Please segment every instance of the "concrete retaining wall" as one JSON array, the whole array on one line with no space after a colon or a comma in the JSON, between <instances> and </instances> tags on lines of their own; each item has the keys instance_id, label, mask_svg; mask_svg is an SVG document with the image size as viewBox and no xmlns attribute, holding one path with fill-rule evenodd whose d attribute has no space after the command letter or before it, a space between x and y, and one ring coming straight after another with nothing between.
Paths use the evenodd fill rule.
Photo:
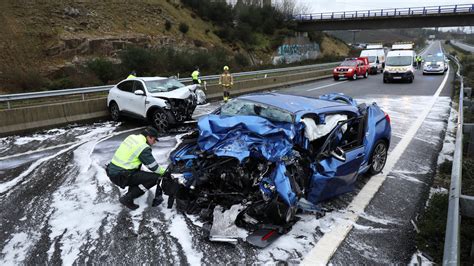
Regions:
<instances>
[{"instance_id":1,"label":"concrete retaining wall","mask_svg":"<svg viewBox=\"0 0 474 266\"><path fill-rule=\"evenodd\" d=\"M5 110L0 110L0 136L22 133L29 131L72 123L109 117L106 102L106 98L101 98L84 101L60 103L30 107ZM301 83L309 82L320 79L331 77L331 70L319 70L280 76L246 80L235 83L230 95L233 96L251 92L269 90ZM209 100L221 99L222 95L222 91L220 85L212 85L207 87L206 93Z\"/></svg>"}]
</instances>

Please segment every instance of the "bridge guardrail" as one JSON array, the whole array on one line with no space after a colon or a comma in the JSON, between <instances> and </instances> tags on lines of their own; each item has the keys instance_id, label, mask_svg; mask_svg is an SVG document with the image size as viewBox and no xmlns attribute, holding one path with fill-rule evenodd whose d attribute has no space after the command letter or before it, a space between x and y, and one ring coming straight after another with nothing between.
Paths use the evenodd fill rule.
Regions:
<instances>
[{"instance_id":1,"label":"bridge guardrail","mask_svg":"<svg viewBox=\"0 0 474 266\"><path fill-rule=\"evenodd\" d=\"M297 21L332 20L360 19L382 17L392 17L415 16L413 15L422 16L441 14L465 14L474 12L474 4L464 4L460 5L450 5L432 6L424 7L402 8L372 9L374 10L347 11L341 12L329 12L321 13L303 14L295 15L294 18Z\"/></svg>"},{"instance_id":2,"label":"bridge guardrail","mask_svg":"<svg viewBox=\"0 0 474 266\"><path fill-rule=\"evenodd\" d=\"M85 94L93 93L106 92L115 85L108 85L106 86L99 86L78 88L48 91L32 92L26 93L10 94L0 95L0 102L7 102L7 109L11 108L10 101L22 100L26 100L30 99L52 97L72 95L82 95L82 99L85 100ZM271 69L255 71L245 72L233 73L234 78L242 78L263 75L275 74L289 72L310 70L316 68L321 69L327 67L333 67L341 62L332 62L330 63L326 63L284 68ZM220 75L211 75L200 77L201 80L205 81L218 80ZM191 82L192 78L180 78L179 82Z\"/></svg>"},{"instance_id":3,"label":"bridge guardrail","mask_svg":"<svg viewBox=\"0 0 474 266\"><path fill-rule=\"evenodd\" d=\"M464 119L463 110L464 106L463 102L464 98L464 88L463 77L461 74L461 65L459 61L456 57L448 56L457 64L458 68L456 75L460 81L460 88L458 118L454 153L453 160L449 193L449 201L445 237L443 257L443 265L460 265L460 237L461 215L472 217L474 217L474 197L462 195L461 193L462 181L462 168L463 146L463 131L466 131L463 119ZM474 130L474 127L471 127L467 130Z\"/></svg>"}]
</instances>

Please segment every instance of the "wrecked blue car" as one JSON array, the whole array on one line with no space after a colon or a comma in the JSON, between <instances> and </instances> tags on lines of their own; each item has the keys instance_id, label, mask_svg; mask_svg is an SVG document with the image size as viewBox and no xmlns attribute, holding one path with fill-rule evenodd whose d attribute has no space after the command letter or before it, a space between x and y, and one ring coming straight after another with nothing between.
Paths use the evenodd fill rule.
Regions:
<instances>
[{"instance_id":1,"label":"wrecked blue car","mask_svg":"<svg viewBox=\"0 0 474 266\"><path fill-rule=\"evenodd\" d=\"M390 117L375 104L358 104L352 98L342 94L330 94L315 98L275 93L258 93L238 97L225 104L211 114L201 118L195 131L182 137L181 142L171 154L171 177L164 189L170 197L169 206L175 200L178 208L186 212L198 214L212 221L213 209L218 205L228 209L238 203L243 207L235 219L235 223L252 231L265 227L282 233L290 228L297 220L296 214L299 209L317 209L317 204L323 201L352 190L358 175L365 173L372 175L381 172L386 162L391 135ZM261 239L270 238L268 234L263 234Z\"/></svg>"}]
</instances>

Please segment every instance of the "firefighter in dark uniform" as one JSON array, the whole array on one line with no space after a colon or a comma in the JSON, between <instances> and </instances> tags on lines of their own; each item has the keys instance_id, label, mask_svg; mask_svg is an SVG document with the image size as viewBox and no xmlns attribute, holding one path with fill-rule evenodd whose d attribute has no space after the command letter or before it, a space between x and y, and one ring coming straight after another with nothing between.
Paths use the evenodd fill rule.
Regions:
<instances>
[{"instance_id":1,"label":"firefighter in dark uniform","mask_svg":"<svg viewBox=\"0 0 474 266\"><path fill-rule=\"evenodd\" d=\"M134 199L144 194L149 189L156 185L156 193L153 201L152 206L157 206L163 201L161 188L158 183L166 170L164 167L159 166L152 154L151 145L157 142L158 132L154 127L148 127L140 133L142 134L130 135L124 140L116 151L111 162L107 167L106 172L112 182L116 185L122 188L128 187L128 192L119 199L120 203L133 210L137 209L139 206L134 203ZM153 172L140 171L141 164Z\"/></svg>"}]
</instances>

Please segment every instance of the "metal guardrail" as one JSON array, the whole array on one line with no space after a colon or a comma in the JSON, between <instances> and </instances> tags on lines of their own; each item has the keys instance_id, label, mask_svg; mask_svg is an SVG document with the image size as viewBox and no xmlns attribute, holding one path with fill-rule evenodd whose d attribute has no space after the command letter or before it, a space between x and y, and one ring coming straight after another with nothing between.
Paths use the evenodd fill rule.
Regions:
<instances>
[{"instance_id":1,"label":"metal guardrail","mask_svg":"<svg viewBox=\"0 0 474 266\"><path fill-rule=\"evenodd\" d=\"M361 19L381 17L395 17L418 16L454 14L465 14L474 12L474 4L464 4L460 5L452 5L432 6L424 7L402 8L391 8L383 9L365 10L355 11L333 12L306 14L301 14L294 16L295 20L299 21L344 20Z\"/></svg>"},{"instance_id":2,"label":"metal guardrail","mask_svg":"<svg viewBox=\"0 0 474 266\"><path fill-rule=\"evenodd\" d=\"M109 85L103 86L88 87L68 89L49 91L34 92L14 94L10 94L0 95L0 102L7 102L7 108L10 109L11 108L10 101L34 99L37 98L56 97L58 96L77 95L82 94L82 99L85 100L85 94L102 92L106 92L111 89L114 85ZM327 63L292 67L273 69L245 72L233 73L234 78L255 76L262 75L275 74L279 73L301 71L310 70L316 68L333 67L341 62L330 62L332 63ZM201 80L206 81L215 80L219 79L220 75L210 75L206 76L200 77ZM183 78L178 80L181 82L190 82L193 80L190 78Z\"/></svg>"},{"instance_id":3,"label":"metal guardrail","mask_svg":"<svg viewBox=\"0 0 474 266\"><path fill-rule=\"evenodd\" d=\"M460 237L461 215L470 217L474 217L474 197L461 194L462 182L462 170L463 148L463 135L464 131L470 131L474 130L473 124L464 124L464 116L463 112L464 104L464 88L463 77L461 74L461 65L458 59L454 56L450 56L451 60L457 64L458 69L456 74L460 81L460 86L458 118L456 130L456 134L455 147L453 159L449 197L447 220L445 236L443 259L443 265L460 265ZM465 126L469 126L472 126L466 130Z\"/></svg>"}]
</instances>

